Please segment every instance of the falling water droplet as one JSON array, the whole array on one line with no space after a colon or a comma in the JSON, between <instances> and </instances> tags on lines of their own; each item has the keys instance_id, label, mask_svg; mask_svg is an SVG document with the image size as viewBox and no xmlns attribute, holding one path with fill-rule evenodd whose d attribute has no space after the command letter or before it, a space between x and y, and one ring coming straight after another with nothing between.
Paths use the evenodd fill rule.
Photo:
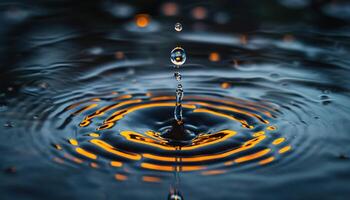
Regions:
<instances>
[{"instance_id":1,"label":"falling water droplet","mask_svg":"<svg viewBox=\"0 0 350 200\"><path fill-rule=\"evenodd\" d=\"M171 52L171 54L170 58L172 63L177 66L180 66L184 64L186 60L186 54L183 48L179 47L174 48Z\"/></svg>"},{"instance_id":2,"label":"falling water droplet","mask_svg":"<svg viewBox=\"0 0 350 200\"><path fill-rule=\"evenodd\" d=\"M178 32L182 31L182 24L178 22L178 23L175 24L175 30Z\"/></svg>"},{"instance_id":3,"label":"falling water droplet","mask_svg":"<svg viewBox=\"0 0 350 200\"><path fill-rule=\"evenodd\" d=\"M177 81L181 81L182 77L180 73L181 72L176 72L175 71L174 76Z\"/></svg>"},{"instance_id":4,"label":"falling water droplet","mask_svg":"<svg viewBox=\"0 0 350 200\"><path fill-rule=\"evenodd\" d=\"M176 90L176 105L175 109L174 114L176 121L181 122L182 122L182 104L183 94L184 96L183 88L181 83L179 83Z\"/></svg>"},{"instance_id":5,"label":"falling water droplet","mask_svg":"<svg viewBox=\"0 0 350 200\"><path fill-rule=\"evenodd\" d=\"M168 198L168 200L183 200L183 197L179 194L170 194Z\"/></svg>"}]
</instances>

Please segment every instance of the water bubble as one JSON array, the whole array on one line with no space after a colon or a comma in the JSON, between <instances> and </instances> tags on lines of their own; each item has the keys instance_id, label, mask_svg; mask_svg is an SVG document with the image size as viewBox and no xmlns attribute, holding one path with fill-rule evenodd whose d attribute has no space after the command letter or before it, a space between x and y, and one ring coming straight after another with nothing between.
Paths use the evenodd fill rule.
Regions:
<instances>
[{"instance_id":1,"label":"water bubble","mask_svg":"<svg viewBox=\"0 0 350 200\"><path fill-rule=\"evenodd\" d=\"M175 30L178 32L182 31L182 24L178 22L178 23L175 24Z\"/></svg>"},{"instance_id":2,"label":"water bubble","mask_svg":"<svg viewBox=\"0 0 350 200\"><path fill-rule=\"evenodd\" d=\"M186 54L183 48L179 47L174 48L171 52L171 57L170 55L171 62L177 66L183 65L185 63L186 59Z\"/></svg>"}]
</instances>

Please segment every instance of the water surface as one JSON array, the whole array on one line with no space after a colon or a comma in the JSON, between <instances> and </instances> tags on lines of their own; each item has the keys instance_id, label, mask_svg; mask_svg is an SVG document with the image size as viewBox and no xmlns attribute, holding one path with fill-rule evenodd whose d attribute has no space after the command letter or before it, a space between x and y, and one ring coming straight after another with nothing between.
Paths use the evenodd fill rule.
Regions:
<instances>
[{"instance_id":1,"label":"water surface","mask_svg":"<svg viewBox=\"0 0 350 200\"><path fill-rule=\"evenodd\" d=\"M350 42L347 10L350 5L345 1L279 1L258 1L237 1L200 3L173 3L165 2L132 4L112 1L75 3L68 1L5 2L0 4L2 28L1 26L0 121L2 125L0 132L1 170L0 199L167 199L169 193L179 190L185 199L349 199L350 162L349 109ZM187 54L187 62L180 68L184 93L182 102L183 126L180 132L185 130L187 135L183 138L170 133L174 124L175 90L177 86L173 66L169 59L170 51L177 46L183 47ZM181 33L174 30L174 24L180 20L183 26Z\"/></svg>"}]
</instances>

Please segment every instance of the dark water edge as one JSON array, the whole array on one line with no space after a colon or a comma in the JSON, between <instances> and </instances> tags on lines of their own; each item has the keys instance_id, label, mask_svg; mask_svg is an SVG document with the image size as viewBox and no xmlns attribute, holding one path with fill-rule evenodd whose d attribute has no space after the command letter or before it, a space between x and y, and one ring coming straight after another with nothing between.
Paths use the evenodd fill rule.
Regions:
<instances>
[{"instance_id":1,"label":"dark water edge","mask_svg":"<svg viewBox=\"0 0 350 200\"><path fill-rule=\"evenodd\" d=\"M1 1L0 6L0 126L0 199L166 199L175 188L186 199L348 199L350 195L350 147L349 122L350 58L349 15L350 3L346 1L309 0L227 1L180 1L174 4L164 1L131 2L125 1ZM167 135L174 125L175 90L177 83L173 76L175 71L169 59L170 52L176 45L186 49L187 61L180 69L184 91L183 108L184 124L179 130L185 129L190 136L179 142L173 133ZM183 30L177 33L173 27L176 22L182 22Z\"/></svg>"}]
</instances>

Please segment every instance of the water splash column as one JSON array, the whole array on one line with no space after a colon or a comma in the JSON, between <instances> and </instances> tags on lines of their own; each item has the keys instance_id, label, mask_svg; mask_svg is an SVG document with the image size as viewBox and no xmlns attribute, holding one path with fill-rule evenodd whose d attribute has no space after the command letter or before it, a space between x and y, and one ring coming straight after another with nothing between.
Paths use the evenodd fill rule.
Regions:
<instances>
[{"instance_id":1,"label":"water splash column","mask_svg":"<svg viewBox=\"0 0 350 200\"><path fill-rule=\"evenodd\" d=\"M181 47L175 47L171 52L170 59L171 61L174 65L175 73L174 71L174 76L178 83L177 85L176 92L176 105L174 111L174 117L178 124L182 124L183 117L182 116L182 101L184 94L183 87L181 81L182 77L180 71L179 73L180 66L184 64L186 60L186 54L183 48ZM180 31L182 30L182 26L180 23L176 23L175 26L175 30L179 32Z\"/></svg>"}]
</instances>

